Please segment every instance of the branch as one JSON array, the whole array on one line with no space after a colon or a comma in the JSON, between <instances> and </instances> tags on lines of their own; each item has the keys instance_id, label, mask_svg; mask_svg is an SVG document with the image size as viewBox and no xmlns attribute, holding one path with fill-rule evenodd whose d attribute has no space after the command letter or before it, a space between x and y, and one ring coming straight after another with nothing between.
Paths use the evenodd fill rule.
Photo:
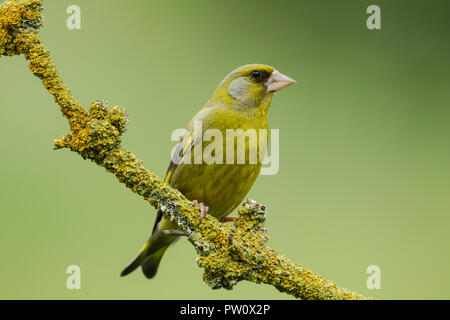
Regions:
<instances>
[{"instance_id":1,"label":"branch","mask_svg":"<svg viewBox=\"0 0 450 320\"><path fill-rule=\"evenodd\" d=\"M261 230L265 221L265 207L249 199L238 210L238 218L233 225L227 225L208 215L204 219L200 225L198 208L190 206L191 202L178 191L167 184L142 165L142 161L121 145L121 138L126 129L128 117L124 108L120 107L108 108L107 103L103 101L96 101L92 103L88 112L81 106L64 83L41 40L38 31L42 24L42 0L26 0L24 1L7 1L0 5L0 55L10 56L23 54L29 62L29 68L34 75L41 79L45 87L54 97L70 127L70 133L54 141L55 149L67 148L94 162L116 176L118 180L150 203L154 208L160 208L188 234L191 234L190 240L199 256L197 260L200 267L204 268L203 280L214 289L221 288L232 289L239 281L244 280L272 285L281 291L302 299L368 299L360 294L338 287L334 282L326 280L319 275L291 261L265 245L268 238Z\"/></svg>"}]
</instances>

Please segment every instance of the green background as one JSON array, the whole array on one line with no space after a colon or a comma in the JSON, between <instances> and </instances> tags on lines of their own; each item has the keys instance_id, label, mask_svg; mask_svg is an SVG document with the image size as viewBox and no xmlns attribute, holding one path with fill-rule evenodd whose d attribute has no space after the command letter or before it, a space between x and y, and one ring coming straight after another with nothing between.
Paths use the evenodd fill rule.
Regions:
<instances>
[{"instance_id":1,"label":"green background","mask_svg":"<svg viewBox=\"0 0 450 320\"><path fill-rule=\"evenodd\" d=\"M176 128L183 128L191 117L204 104L219 82L235 67L250 63L263 63L271 65L299 82L275 95L269 115L271 128L280 128L280 171L274 176L260 176L248 196L268 206L267 224L270 245L288 257L347 288L378 298L391 299L450 299L450 217L450 124L450 26L448 1L166 1L46 0L44 4L44 25L41 35L66 83L84 106L96 99L107 99L111 105L124 105L132 119L123 143L143 160L146 166L163 177L173 145L169 135ZM121 279L119 273L135 255L151 231L156 211L103 169L67 150L53 151L53 140L69 132L68 128L51 96L30 72L23 57L0 57L0 64L0 215L0 298L123 299L291 299L270 286L241 282L233 291L211 290L201 279L202 270L195 263L195 252L187 241L180 241L168 250L155 280L146 280L140 271ZM366 9L371 3L381 6L382 30L368 30ZM68 290L66 268L73 264L81 266L82 290ZM81 30L68 30L66 9L71 3L81 6ZM368 290L366 268L374 264L381 268L381 290Z\"/></svg>"}]
</instances>

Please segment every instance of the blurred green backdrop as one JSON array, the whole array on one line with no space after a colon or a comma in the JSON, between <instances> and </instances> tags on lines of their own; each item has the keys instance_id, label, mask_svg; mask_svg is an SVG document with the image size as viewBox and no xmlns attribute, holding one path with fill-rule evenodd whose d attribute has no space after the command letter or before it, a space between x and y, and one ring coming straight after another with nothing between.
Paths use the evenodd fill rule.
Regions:
<instances>
[{"instance_id":1,"label":"blurred green backdrop","mask_svg":"<svg viewBox=\"0 0 450 320\"><path fill-rule=\"evenodd\" d=\"M174 128L183 128L191 117L204 103L224 76L237 66L250 63L270 64L299 82L275 96L270 113L270 127L280 129L280 169L277 175L260 177L248 196L268 205L269 244L293 260L306 266L343 286L367 295L388 299L450 298L450 195L450 58L448 1L209 1L166 1L46 0L41 35L66 83L84 106L96 99L106 99L113 105L125 105L132 120L123 143L144 160L148 168L163 176L174 144L169 137ZM240 283L233 291L211 290L201 279L202 270L195 263L195 253L187 241L180 241L167 252L156 279L146 280L140 271L121 279L118 274L134 256L151 231L156 211L117 181L103 169L67 150L53 151L53 140L67 133L67 125L50 95L30 72L23 57L1 57L0 62L0 134L1 138L0 177L0 298L123 299L290 299L267 285ZM82 290L67 290L66 285L66 267L73 264L81 266ZM366 9L371 3L381 6L382 30L368 30ZM66 9L71 3L81 6L81 30L68 30ZM368 290L366 268L373 263L381 268L381 290Z\"/></svg>"}]
</instances>

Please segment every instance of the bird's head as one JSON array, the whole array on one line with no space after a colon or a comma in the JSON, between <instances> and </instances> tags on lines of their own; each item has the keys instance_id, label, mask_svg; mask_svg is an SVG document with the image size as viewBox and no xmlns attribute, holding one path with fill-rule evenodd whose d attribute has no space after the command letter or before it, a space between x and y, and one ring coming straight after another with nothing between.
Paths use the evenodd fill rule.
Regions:
<instances>
[{"instance_id":1,"label":"bird's head","mask_svg":"<svg viewBox=\"0 0 450 320\"><path fill-rule=\"evenodd\" d=\"M296 82L296 81L278 71L270 66L259 64L251 64L242 66L232 71L219 85L212 97L211 102L218 102L230 106L236 107L240 109L245 108L256 108L265 106L267 108L274 93Z\"/></svg>"}]
</instances>

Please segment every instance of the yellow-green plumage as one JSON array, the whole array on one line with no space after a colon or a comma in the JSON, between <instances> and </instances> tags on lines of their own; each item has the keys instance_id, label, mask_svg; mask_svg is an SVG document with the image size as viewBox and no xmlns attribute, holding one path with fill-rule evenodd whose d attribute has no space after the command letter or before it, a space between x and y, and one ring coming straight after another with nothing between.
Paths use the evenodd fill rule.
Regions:
<instances>
[{"instance_id":1,"label":"yellow-green plumage","mask_svg":"<svg viewBox=\"0 0 450 320\"><path fill-rule=\"evenodd\" d=\"M258 156L255 163L250 161L249 153L265 154L268 134L262 144L259 140L259 130L263 129L268 133L268 111L274 92L294 82L293 80L281 74L272 67L264 65L246 65L231 72L219 85L210 99L188 124L186 133L174 152L181 157L190 157L190 161L171 162L168 168L165 181L181 192L189 199L202 202L209 207L208 214L220 219L231 213L243 200L252 186L260 171L262 158ZM133 261L121 274L126 275L141 266L146 277L152 278L156 273L159 262L167 248L178 237L161 234L163 230L170 230L177 229L176 223L169 221L159 209L156 221L150 238ZM215 140L197 139L210 129L216 129L222 133L223 141L223 163L195 163L195 152L202 152ZM234 129L238 139L245 138L245 163L237 164L237 142L234 147L234 163L227 162L227 129ZM249 143L250 139L243 137L248 129L255 129L258 143ZM200 122L202 132L194 133ZM255 78L255 70L259 71L261 77ZM221 153L214 153L215 157Z\"/></svg>"}]
</instances>

